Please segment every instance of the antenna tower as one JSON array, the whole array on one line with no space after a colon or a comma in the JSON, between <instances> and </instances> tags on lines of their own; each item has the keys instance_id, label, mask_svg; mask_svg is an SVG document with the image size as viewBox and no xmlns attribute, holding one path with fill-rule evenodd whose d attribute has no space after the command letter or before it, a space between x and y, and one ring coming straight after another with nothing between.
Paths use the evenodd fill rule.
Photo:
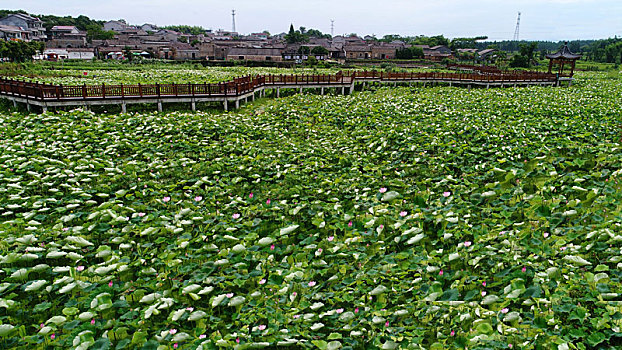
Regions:
<instances>
[{"instance_id":1,"label":"antenna tower","mask_svg":"<svg viewBox=\"0 0 622 350\"><path fill-rule=\"evenodd\" d=\"M331 19L330 22L331 20L331 37L335 36L334 35L334 20Z\"/></svg>"},{"instance_id":2,"label":"antenna tower","mask_svg":"<svg viewBox=\"0 0 622 350\"><path fill-rule=\"evenodd\" d=\"M519 41L519 34L520 24L521 12L518 12L518 15L516 27L513 39L513 41Z\"/></svg>"},{"instance_id":3,"label":"antenna tower","mask_svg":"<svg viewBox=\"0 0 622 350\"><path fill-rule=\"evenodd\" d=\"M232 32L236 32L235 14L235 10L232 10Z\"/></svg>"}]
</instances>

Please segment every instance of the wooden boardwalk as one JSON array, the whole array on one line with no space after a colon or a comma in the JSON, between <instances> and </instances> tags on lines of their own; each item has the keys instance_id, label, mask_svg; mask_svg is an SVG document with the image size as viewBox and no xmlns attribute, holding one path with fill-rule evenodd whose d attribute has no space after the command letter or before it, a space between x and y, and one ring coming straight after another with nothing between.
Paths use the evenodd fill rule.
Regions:
<instances>
[{"instance_id":1,"label":"wooden boardwalk","mask_svg":"<svg viewBox=\"0 0 622 350\"><path fill-rule=\"evenodd\" d=\"M240 77L226 82L210 84L179 84L95 85L65 86L0 78L0 97L12 100L15 106L19 103L25 103L30 111L31 105L40 107L43 112L53 107L103 105L120 105L124 113L128 104L157 103L160 112L164 103L191 103L192 110L196 110L196 102L221 102L227 111L231 103L238 109L241 101L254 100L257 95L265 96L267 90L274 90L273 96L279 98L281 89L295 89L301 92L305 89L316 89L323 95L326 89L335 89L343 94L353 92L356 83L364 85L369 82L384 84L442 84L471 87L510 87L535 85L552 86L558 85L558 76L550 74L537 72L510 72L480 67L481 69L469 69L465 72L447 73L436 72L422 73L400 73L369 71L340 72L336 74L294 75L265 75Z\"/></svg>"}]
</instances>

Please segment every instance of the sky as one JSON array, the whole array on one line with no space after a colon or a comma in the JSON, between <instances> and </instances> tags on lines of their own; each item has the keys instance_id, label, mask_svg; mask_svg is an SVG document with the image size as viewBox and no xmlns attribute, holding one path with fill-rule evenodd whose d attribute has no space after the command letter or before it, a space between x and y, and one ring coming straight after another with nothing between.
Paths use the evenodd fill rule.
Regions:
<instances>
[{"instance_id":1,"label":"sky","mask_svg":"<svg viewBox=\"0 0 622 350\"><path fill-rule=\"evenodd\" d=\"M521 12L519 39L524 40L549 40L598 39L622 35L622 1L618 0L386 0L358 0L354 1L326 0L106 0L99 1L85 0L27 0L13 1L3 0L2 9L22 9L30 13L77 16L82 14L99 20L124 19L131 24L153 23L160 26L178 24L194 25L215 30L219 29L232 30L231 10L236 9L236 30L243 34L267 30L273 34L287 32L291 23L297 28L302 27L318 29L325 33L331 33L331 19L334 20L334 35L356 33L361 36L374 35L379 38L387 34L398 34L406 36L443 34L447 37L489 36L489 40L512 40L516 26L518 12Z\"/></svg>"}]
</instances>

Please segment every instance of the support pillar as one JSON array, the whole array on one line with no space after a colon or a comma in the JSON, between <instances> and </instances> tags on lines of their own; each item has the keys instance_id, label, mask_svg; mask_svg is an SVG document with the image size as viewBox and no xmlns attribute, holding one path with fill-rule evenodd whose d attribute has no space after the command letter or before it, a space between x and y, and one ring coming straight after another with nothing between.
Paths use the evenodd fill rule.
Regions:
<instances>
[{"instance_id":1,"label":"support pillar","mask_svg":"<svg viewBox=\"0 0 622 350\"><path fill-rule=\"evenodd\" d=\"M449 87L452 87L452 83L450 80L449 85Z\"/></svg>"},{"instance_id":2,"label":"support pillar","mask_svg":"<svg viewBox=\"0 0 622 350\"><path fill-rule=\"evenodd\" d=\"M254 103L255 99L255 93L253 93L252 96L252 98L251 98Z\"/></svg>"},{"instance_id":3,"label":"support pillar","mask_svg":"<svg viewBox=\"0 0 622 350\"><path fill-rule=\"evenodd\" d=\"M487 90L488 89L490 88L490 84L488 82L486 85Z\"/></svg>"},{"instance_id":4,"label":"support pillar","mask_svg":"<svg viewBox=\"0 0 622 350\"><path fill-rule=\"evenodd\" d=\"M471 90L472 85L470 84L468 84L468 90Z\"/></svg>"},{"instance_id":5,"label":"support pillar","mask_svg":"<svg viewBox=\"0 0 622 350\"><path fill-rule=\"evenodd\" d=\"M196 105L195 100L192 100L191 103L191 107L192 111L196 111Z\"/></svg>"},{"instance_id":6,"label":"support pillar","mask_svg":"<svg viewBox=\"0 0 622 350\"><path fill-rule=\"evenodd\" d=\"M45 113L48 111L48 107L45 105L43 106L42 107L42 112Z\"/></svg>"},{"instance_id":7,"label":"support pillar","mask_svg":"<svg viewBox=\"0 0 622 350\"><path fill-rule=\"evenodd\" d=\"M121 106L122 112L123 114L127 113L126 103L124 102L122 102Z\"/></svg>"},{"instance_id":8,"label":"support pillar","mask_svg":"<svg viewBox=\"0 0 622 350\"><path fill-rule=\"evenodd\" d=\"M280 88L277 87L276 92L276 97L279 98L280 96Z\"/></svg>"},{"instance_id":9,"label":"support pillar","mask_svg":"<svg viewBox=\"0 0 622 350\"><path fill-rule=\"evenodd\" d=\"M239 109L239 101L241 100L236 100L235 103L235 108L238 109Z\"/></svg>"},{"instance_id":10,"label":"support pillar","mask_svg":"<svg viewBox=\"0 0 622 350\"><path fill-rule=\"evenodd\" d=\"M162 101L160 100L159 99L157 103L158 111L158 112L162 112L163 110L162 105Z\"/></svg>"},{"instance_id":11,"label":"support pillar","mask_svg":"<svg viewBox=\"0 0 622 350\"><path fill-rule=\"evenodd\" d=\"M31 106L27 101L26 105L27 107L27 111L30 112L31 110Z\"/></svg>"},{"instance_id":12,"label":"support pillar","mask_svg":"<svg viewBox=\"0 0 622 350\"><path fill-rule=\"evenodd\" d=\"M17 106L17 101L15 100L13 100L13 104L14 108L17 108L18 104Z\"/></svg>"},{"instance_id":13,"label":"support pillar","mask_svg":"<svg viewBox=\"0 0 622 350\"><path fill-rule=\"evenodd\" d=\"M248 96L247 96L243 99L245 100L245 104L248 103Z\"/></svg>"},{"instance_id":14,"label":"support pillar","mask_svg":"<svg viewBox=\"0 0 622 350\"><path fill-rule=\"evenodd\" d=\"M341 90L343 91L341 91L342 95L345 95L345 87L342 86Z\"/></svg>"},{"instance_id":15,"label":"support pillar","mask_svg":"<svg viewBox=\"0 0 622 350\"><path fill-rule=\"evenodd\" d=\"M223 102L223 106L225 111L228 111L228 101L225 99Z\"/></svg>"},{"instance_id":16,"label":"support pillar","mask_svg":"<svg viewBox=\"0 0 622 350\"><path fill-rule=\"evenodd\" d=\"M321 95L324 95L325 92L324 87L321 87Z\"/></svg>"}]
</instances>

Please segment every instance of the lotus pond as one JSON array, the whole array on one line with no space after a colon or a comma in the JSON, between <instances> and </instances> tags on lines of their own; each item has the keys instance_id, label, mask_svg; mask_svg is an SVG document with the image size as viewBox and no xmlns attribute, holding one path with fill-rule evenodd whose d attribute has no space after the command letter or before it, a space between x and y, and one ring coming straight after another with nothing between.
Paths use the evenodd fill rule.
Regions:
<instances>
[{"instance_id":1,"label":"lotus pond","mask_svg":"<svg viewBox=\"0 0 622 350\"><path fill-rule=\"evenodd\" d=\"M622 103L622 81L590 74L572 88L527 88L486 90L450 88L385 88L342 96L300 95L258 103L227 114L191 113L96 114L81 109L43 115L0 112L0 348L185 349L248 348L391 349L614 349L622 347L622 272L620 107Z\"/></svg>"}]
</instances>

